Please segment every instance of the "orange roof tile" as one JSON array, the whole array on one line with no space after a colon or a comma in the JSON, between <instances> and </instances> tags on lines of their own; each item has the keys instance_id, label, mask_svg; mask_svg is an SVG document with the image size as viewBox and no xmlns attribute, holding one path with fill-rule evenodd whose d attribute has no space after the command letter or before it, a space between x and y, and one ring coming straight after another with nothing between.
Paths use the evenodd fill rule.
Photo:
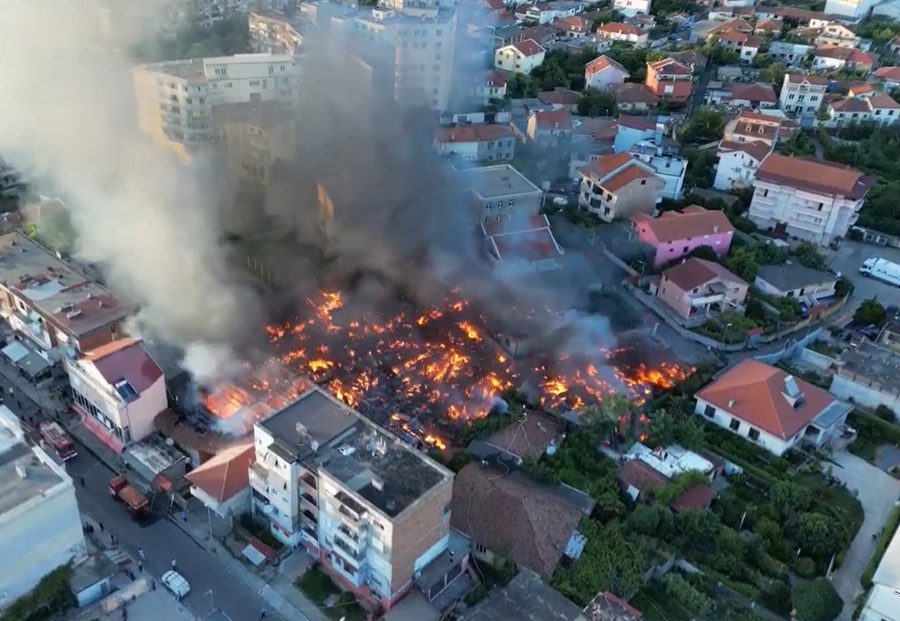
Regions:
<instances>
[{"instance_id":1,"label":"orange roof tile","mask_svg":"<svg viewBox=\"0 0 900 621\"><path fill-rule=\"evenodd\" d=\"M493 124L478 124L478 125L451 127L442 127L437 129L435 133L435 140L439 143L459 143L492 141L502 139L513 136L513 132L509 127Z\"/></svg>"},{"instance_id":2,"label":"orange roof tile","mask_svg":"<svg viewBox=\"0 0 900 621\"><path fill-rule=\"evenodd\" d=\"M252 441L246 441L225 449L187 474L185 478L198 488L219 502L226 502L242 491L248 488L249 482L249 468L255 459L255 448Z\"/></svg>"},{"instance_id":3,"label":"orange roof tile","mask_svg":"<svg viewBox=\"0 0 900 621\"><path fill-rule=\"evenodd\" d=\"M861 199L874 184L875 180L854 169L818 161L781 155L773 153L766 157L756 173L756 179L789 186L827 195L839 195L855 200Z\"/></svg>"},{"instance_id":4,"label":"orange roof tile","mask_svg":"<svg viewBox=\"0 0 900 621\"><path fill-rule=\"evenodd\" d=\"M736 284L747 285L747 283L717 263L692 257L665 270L662 274L663 278L673 283L684 291L688 292L707 283L717 279Z\"/></svg>"},{"instance_id":5,"label":"orange roof tile","mask_svg":"<svg viewBox=\"0 0 900 621\"><path fill-rule=\"evenodd\" d=\"M532 39L527 39L520 42L512 44L520 53L527 57L535 56L545 51L544 48Z\"/></svg>"},{"instance_id":6,"label":"orange roof tile","mask_svg":"<svg viewBox=\"0 0 900 621\"><path fill-rule=\"evenodd\" d=\"M691 206L680 212L674 211L665 213L663 217L641 221L641 226L646 226L660 243L665 243L692 238L699 238L705 235L731 233L735 230L725 214L721 211L715 210L707 210L698 206Z\"/></svg>"},{"instance_id":7,"label":"orange roof tile","mask_svg":"<svg viewBox=\"0 0 900 621\"><path fill-rule=\"evenodd\" d=\"M597 34L620 34L632 36L639 36L645 33L640 29L625 23L609 22L598 27L596 31Z\"/></svg>"},{"instance_id":8,"label":"orange roof tile","mask_svg":"<svg viewBox=\"0 0 900 621\"><path fill-rule=\"evenodd\" d=\"M624 73L627 77L629 74L627 70L619 63L613 59L605 55L602 55L586 64L585 73L589 76L604 70L607 68L612 67Z\"/></svg>"}]
</instances>

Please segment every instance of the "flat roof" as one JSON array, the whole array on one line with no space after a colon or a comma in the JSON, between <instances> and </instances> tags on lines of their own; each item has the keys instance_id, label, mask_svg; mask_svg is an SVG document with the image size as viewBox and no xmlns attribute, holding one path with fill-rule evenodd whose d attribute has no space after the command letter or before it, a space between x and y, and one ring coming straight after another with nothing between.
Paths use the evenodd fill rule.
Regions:
<instances>
[{"instance_id":1,"label":"flat roof","mask_svg":"<svg viewBox=\"0 0 900 621\"><path fill-rule=\"evenodd\" d=\"M887 587L876 583L872 588L866 602L864 611L870 611L876 614L874 618L891 619L900 608L900 592L894 587ZM863 615L868 619L872 617Z\"/></svg>"},{"instance_id":2,"label":"flat roof","mask_svg":"<svg viewBox=\"0 0 900 621\"><path fill-rule=\"evenodd\" d=\"M881 390L887 392L900 391L900 375L897 370L900 366L900 355L890 350L871 343L863 342L858 344L856 348L848 348L841 354L840 359L843 365L838 368L838 374L847 377L855 375L867 385L877 381L881 386Z\"/></svg>"},{"instance_id":3,"label":"flat roof","mask_svg":"<svg viewBox=\"0 0 900 621\"><path fill-rule=\"evenodd\" d=\"M42 495L64 481L48 464L42 461L32 448L20 442L8 448L0 454L0 515L4 514L34 498ZM24 479L18 472L17 467L24 468L26 475Z\"/></svg>"},{"instance_id":4,"label":"flat roof","mask_svg":"<svg viewBox=\"0 0 900 621\"><path fill-rule=\"evenodd\" d=\"M161 474L180 462L188 460L187 456L174 447L166 444L151 436L150 438L134 443L124 450L156 476Z\"/></svg>"},{"instance_id":5,"label":"flat roof","mask_svg":"<svg viewBox=\"0 0 900 621\"><path fill-rule=\"evenodd\" d=\"M485 199L536 192L541 193L540 189L512 166L507 164L466 169L464 173L470 181L472 189Z\"/></svg>"},{"instance_id":6,"label":"flat roof","mask_svg":"<svg viewBox=\"0 0 900 621\"><path fill-rule=\"evenodd\" d=\"M430 459L380 428L369 424L361 424L352 435L333 449L329 456L320 463L319 470L336 479L389 517L394 519L426 493L452 474L433 463Z\"/></svg>"},{"instance_id":7,"label":"flat roof","mask_svg":"<svg viewBox=\"0 0 900 621\"><path fill-rule=\"evenodd\" d=\"M258 424L272 435L275 441L274 450L284 459L296 460L305 457L334 440L361 422L360 418L345 406L317 388L305 394L295 401Z\"/></svg>"},{"instance_id":8,"label":"flat roof","mask_svg":"<svg viewBox=\"0 0 900 621\"><path fill-rule=\"evenodd\" d=\"M555 621L575 621L582 617L582 609L550 586L542 582L535 573L523 569L510 583L499 592L495 589L488 593L488 597L463 616L463 621L546 621L551 619Z\"/></svg>"},{"instance_id":9,"label":"flat roof","mask_svg":"<svg viewBox=\"0 0 900 621\"><path fill-rule=\"evenodd\" d=\"M873 585L880 585L893 590L900 590L900 529L894 535L889 543L872 579Z\"/></svg>"},{"instance_id":10,"label":"flat roof","mask_svg":"<svg viewBox=\"0 0 900 621\"><path fill-rule=\"evenodd\" d=\"M696 471L707 473L715 468L711 462L698 454L687 450L677 445L672 445L663 449L653 450L640 443L635 443L626 454L626 458L638 459L662 474L670 478L689 471Z\"/></svg>"}]
</instances>

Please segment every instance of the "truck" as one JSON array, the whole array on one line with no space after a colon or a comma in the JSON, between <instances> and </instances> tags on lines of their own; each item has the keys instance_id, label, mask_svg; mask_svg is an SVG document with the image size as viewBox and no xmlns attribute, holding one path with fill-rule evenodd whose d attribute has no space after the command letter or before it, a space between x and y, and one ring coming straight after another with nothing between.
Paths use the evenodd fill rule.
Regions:
<instances>
[{"instance_id":1,"label":"truck","mask_svg":"<svg viewBox=\"0 0 900 621\"><path fill-rule=\"evenodd\" d=\"M873 278L900 288L900 265L882 258L871 258L864 261L858 272L869 278Z\"/></svg>"},{"instance_id":2,"label":"truck","mask_svg":"<svg viewBox=\"0 0 900 621\"><path fill-rule=\"evenodd\" d=\"M111 496L121 501L125 506L132 518L136 520L144 517L149 514L149 502L146 496L130 485L124 475L119 475L110 480L109 487L109 491Z\"/></svg>"},{"instance_id":3,"label":"truck","mask_svg":"<svg viewBox=\"0 0 900 621\"><path fill-rule=\"evenodd\" d=\"M53 450L60 459L67 461L77 456L77 451L72 440L58 422L42 422L39 426L39 430L43 441Z\"/></svg>"}]
</instances>

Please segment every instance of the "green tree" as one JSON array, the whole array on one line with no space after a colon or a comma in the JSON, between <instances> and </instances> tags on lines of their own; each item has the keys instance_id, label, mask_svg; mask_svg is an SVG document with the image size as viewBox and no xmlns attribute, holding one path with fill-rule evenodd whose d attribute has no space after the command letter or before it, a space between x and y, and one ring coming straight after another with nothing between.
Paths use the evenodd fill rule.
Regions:
<instances>
[{"instance_id":1,"label":"green tree","mask_svg":"<svg viewBox=\"0 0 900 621\"><path fill-rule=\"evenodd\" d=\"M667 411L662 409L653 413L648 428L648 444L653 447L666 446L673 444L675 442L677 422L674 417Z\"/></svg>"},{"instance_id":2,"label":"green tree","mask_svg":"<svg viewBox=\"0 0 900 621\"><path fill-rule=\"evenodd\" d=\"M511 76L507 83L507 97L511 99L534 97L538 94L538 85L527 75L520 73L516 73Z\"/></svg>"},{"instance_id":3,"label":"green tree","mask_svg":"<svg viewBox=\"0 0 900 621\"><path fill-rule=\"evenodd\" d=\"M846 544L849 537L849 533L846 526L832 517L817 513L807 513L796 514L790 518L785 525L785 531L792 542L805 555L823 559L839 552Z\"/></svg>"},{"instance_id":4,"label":"green tree","mask_svg":"<svg viewBox=\"0 0 900 621\"><path fill-rule=\"evenodd\" d=\"M718 516L709 509L682 511L675 516L674 525L675 530L680 536L685 544L694 547L699 543L714 540L722 525Z\"/></svg>"},{"instance_id":5,"label":"green tree","mask_svg":"<svg viewBox=\"0 0 900 621\"><path fill-rule=\"evenodd\" d=\"M782 62L775 62L762 69L760 76L760 80L769 83L774 87L776 91L780 91L783 84L785 74L787 73L787 68Z\"/></svg>"},{"instance_id":6,"label":"green tree","mask_svg":"<svg viewBox=\"0 0 900 621\"><path fill-rule=\"evenodd\" d=\"M722 137L727 120L727 116L724 110L713 106L703 106L696 109L689 121L679 133L682 143L703 144L718 140Z\"/></svg>"},{"instance_id":7,"label":"green tree","mask_svg":"<svg viewBox=\"0 0 900 621\"><path fill-rule=\"evenodd\" d=\"M873 325L880 326L886 321L887 317L886 309L874 297L863 301L854 313L853 321L859 325Z\"/></svg>"},{"instance_id":8,"label":"green tree","mask_svg":"<svg viewBox=\"0 0 900 621\"><path fill-rule=\"evenodd\" d=\"M660 524L660 513L657 506L641 504L637 506L627 519L628 530L644 536L652 536L656 535Z\"/></svg>"},{"instance_id":9,"label":"green tree","mask_svg":"<svg viewBox=\"0 0 900 621\"><path fill-rule=\"evenodd\" d=\"M704 593L700 591L691 584L680 574L676 572L669 572L664 576L663 581L667 595L673 598L683 605L689 610L701 615L708 615L712 613L714 608L714 604L711 598Z\"/></svg>"},{"instance_id":10,"label":"green tree","mask_svg":"<svg viewBox=\"0 0 900 621\"><path fill-rule=\"evenodd\" d=\"M813 499L812 493L810 489L802 485L788 481L779 481L769 487L769 496L777 511L784 516L788 516L805 511L811 506Z\"/></svg>"},{"instance_id":11,"label":"green tree","mask_svg":"<svg viewBox=\"0 0 900 621\"><path fill-rule=\"evenodd\" d=\"M752 283L759 269L759 265L754 252L746 247L740 247L732 252L725 262L726 267L732 272L747 282Z\"/></svg>"},{"instance_id":12,"label":"green tree","mask_svg":"<svg viewBox=\"0 0 900 621\"><path fill-rule=\"evenodd\" d=\"M593 88L589 88L584 91L583 96L578 104L578 114L584 116L596 117L601 116L614 116L617 111L617 106L615 96L612 92L606 91L601 91Z\"/></svg>"},{"instance_id":13,"label":"green tree","mask_svg":"<svg viewBox=\"0 0 900 621\"><path fill-rule=\"evenodd\" d=\"M792 253L803 266L817 270L824 270L827 266L827 262L825 258L819 250L817 246L809 242L803 242L792 249Z\"/></svg>"},{"instance_id":14,"label":"green tree","mask_svg":"<svg viewBox=\"0 0 900 621\"><path fill-rule=\"evenodd\" d=\"M791 600L793 605L797 621L834 621L842 611L844 602L831 583L826 578L818 578L810 581L801 581L793 587Z\"/></svg>"},{"instance_id":15,"label":"green tree","mask_svg":"<svg viewBox=\"0 0 900 621\"><path fill-rule=\"evenodd\" d=\"M684 419L676 426L675 436L677 443L687 449L694 450L702 447L705 439L705 427L702 421L696 416L689 416Z\"/></svg>"}]
</instances>

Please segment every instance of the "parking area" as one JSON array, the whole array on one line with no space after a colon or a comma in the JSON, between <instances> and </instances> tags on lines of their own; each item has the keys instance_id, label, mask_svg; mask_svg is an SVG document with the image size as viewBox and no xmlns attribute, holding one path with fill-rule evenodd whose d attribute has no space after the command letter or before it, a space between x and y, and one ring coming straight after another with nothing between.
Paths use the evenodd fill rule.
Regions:
<instances>
[{"instance_id":1,"label":"parking area","mask_svg":"<svg viewBox=\"0 0 900 621\"><path fill-rule=\"evenodd\" d=\"M837 251L830 252L831 258L830 264L832 268L851 279L856 286L854 294L850 301L849 311L853 311L863 300L875 297L884 306L896 305L900 306L900 289L879 281L863 277L858 271L863 261L869 258L882 258L900 264L900 249L878 246L845 240Z\"/></svg>"}]
</instances>

